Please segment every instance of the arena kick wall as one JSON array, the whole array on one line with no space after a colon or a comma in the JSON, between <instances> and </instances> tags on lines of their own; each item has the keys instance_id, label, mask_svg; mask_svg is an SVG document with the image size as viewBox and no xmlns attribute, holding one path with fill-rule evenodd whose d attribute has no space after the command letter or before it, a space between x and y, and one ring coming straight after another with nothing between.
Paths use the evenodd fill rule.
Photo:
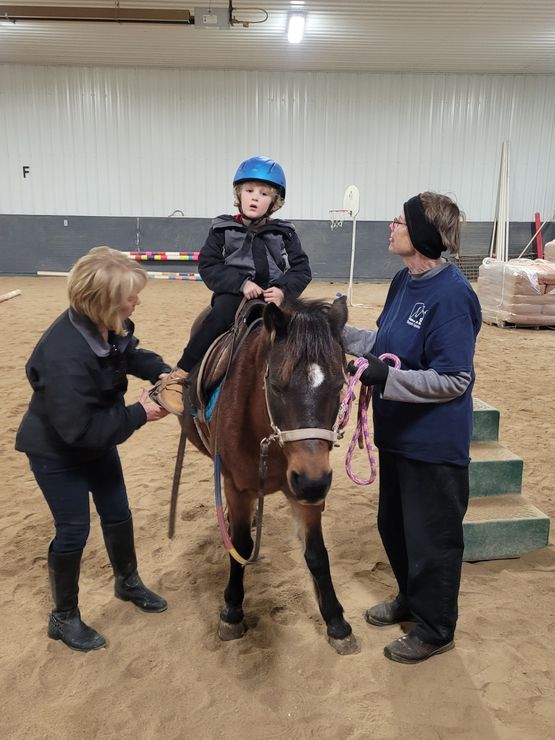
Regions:
<instances>
[{"instance_id":1,"label":"arena kick wall","mask_svg":"<svg viewBox=\"0 0 555 740\"><path fill-rule=\"evenodd\" d=\"M105 244L124 251L196 251L202 246L211 223L210 219L166 218L139 218L111 217L0 215L0 274L34 274L38 271L67 271L75 261L93 246ZM295 224L303 245L309 256L315 280L348 280L349 275L352 226L350 221L345 221L343 227L331 231L329 221L296 220ZM400 267L400 260L387 252L389 222L363 222L357 222L357 243L354 276L356 281L388 281ZM471 280L476 277L478 265L488 253L492 226L490 222L464 224L461 267ZM529 223L510 224L511 256L517 256L534 232L533 224ZM197 271L196 262L171 263L149 261L142 264L148 271ZM555 227L551 225L544 229L545 241L555 238ZM531 247L526 256L535 256L535 249Z\"/></svg>"}]
</instances>

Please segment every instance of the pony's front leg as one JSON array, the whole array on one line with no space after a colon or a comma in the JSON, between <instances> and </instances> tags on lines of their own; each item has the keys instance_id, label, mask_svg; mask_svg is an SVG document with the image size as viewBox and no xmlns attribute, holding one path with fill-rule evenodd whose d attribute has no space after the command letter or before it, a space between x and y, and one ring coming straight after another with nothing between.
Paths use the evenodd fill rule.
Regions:
<instances>
[{"instance_id":1,"label":"pony's front leg","mask_svg":"<svg viewBox=\"0 0 555 740\"><path fill-rule=\"evenodd\" d=\"M244 567L230 555L230 571L228 583L224 592L225 605L220 613L220 620L218 632L220 639L227 641L240 638L245 634L246 630L242 605L244 598ZM253 541L251 536L252 500L248 493L238 491L229 480L225 480L225 490L228 507L229 527L230 538L236 550L243 558L248 559L252 551Z\"/></svg>"},{"instance_id":2,"label":"pony's front leg","mask_svg":"<svg viewBox=\"0 0 555 740\"><path fill-rule=\"evenodd\" d=\"M300 518L304 525L305 560L313 578L315 591L321 614L326 623L329 644L340 654L344 655L359 652L359 645L348 622L344 619L342 606L337 598L333 585L330 570L328 553L324 543L321 524L321 514L324 506L306 506L295 504Z\"/></svg>"}]
</instances>

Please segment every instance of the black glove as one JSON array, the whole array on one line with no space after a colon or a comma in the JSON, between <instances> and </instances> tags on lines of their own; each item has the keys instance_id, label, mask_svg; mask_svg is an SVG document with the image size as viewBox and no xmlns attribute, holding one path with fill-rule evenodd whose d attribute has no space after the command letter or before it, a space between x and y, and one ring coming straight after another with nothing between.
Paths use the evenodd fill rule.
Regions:
<instances>
[{"instance_id":1,"label":"black glove","mask_svg":"<svg viewBox=\"0 0 555 740\"><path fill-rule=\"evenodd\" d=\"M368 366L362 374L360 378L361 383L367 386L380 385L384 385L387 379L390 366L378 358L371 354L363 356L369 362ZM354 375L357 369L354 361L350 361L347 367L348 374Z\"/></svg>"}]
</instances>

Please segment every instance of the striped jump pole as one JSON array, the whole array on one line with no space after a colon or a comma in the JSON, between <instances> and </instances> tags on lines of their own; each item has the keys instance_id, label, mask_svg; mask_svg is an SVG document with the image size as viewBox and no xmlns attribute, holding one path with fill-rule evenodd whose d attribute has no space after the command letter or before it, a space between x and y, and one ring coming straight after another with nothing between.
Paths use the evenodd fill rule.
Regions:
<instances>
[{"instance_id":1,"label":"striped jump pole","mask_svg":"<svg viewBox=\"0 0 555 740\"><path fill-rule=\"evenodd\" d=\"M149 279L157 279L181 281L202 281L201 275L197 273L162 272L149 271L145 271L145 273ZM37 275L42 276L68 276L68 272L37 271ZM2 299L7 300L13 295L8 295L9 296Z\"/></svg>"},{"instance_id":2,"label":"striped jump pole","mask_svg":"<svg viewBox=\"0 0 555 740\"><path fill-rule=\"evenodd\" d=\"M160 272L147 271L146 274L149 279L160 279L182 281L201 281L202 277L197 273L182 273Z\"/></svg>"},{"instance_id":3,"label":"striped jump pole","mask_svg":"<svg viewBox=\"0 0 555 740\"><path fill-rule=\"evenodd\" d=\"M122 253L130 259L138 261L153 262L176 262L180 261L189 262L198 262L199 255L199 251L154 251L146 250L144 251L122 251ZM197 273L169 272L162 272L146 271L146 275L150 279L185 281L202 281L201 275Z\"/></svg>"},{"instance_id":4,"label":"striped jump pole","mask_svg":"<svg viewBox=\"0 0 555 740\"><path fill-rule=\"evenodd\" d=\"M198 251L189 252L181 251L149 251L139 252L135 251L129 252L123 251L122 254L132 259L139 261L198 261L199 253Z\"/></svg>"}]
</instances>

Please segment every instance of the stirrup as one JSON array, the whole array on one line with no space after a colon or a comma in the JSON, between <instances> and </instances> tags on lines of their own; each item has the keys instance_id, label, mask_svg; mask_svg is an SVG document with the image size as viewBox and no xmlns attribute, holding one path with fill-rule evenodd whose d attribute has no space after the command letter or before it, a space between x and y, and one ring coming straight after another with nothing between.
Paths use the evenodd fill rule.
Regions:
<instances>
[{"instance_id":1,"label":"stirrup","mask_svg":"<svg viewBox=\"0 0 555 740\"><path fill-rule=\"evenodd\" d=\"M175 373L183 373L186 372L176 367L171 370L167 377L157 382L149 392L149 396L152 401L169 412L177 416L181 416L184 410L183 397L183 389L188 386L188 375L182 376Z\"/></svg>"}]
</instances>

